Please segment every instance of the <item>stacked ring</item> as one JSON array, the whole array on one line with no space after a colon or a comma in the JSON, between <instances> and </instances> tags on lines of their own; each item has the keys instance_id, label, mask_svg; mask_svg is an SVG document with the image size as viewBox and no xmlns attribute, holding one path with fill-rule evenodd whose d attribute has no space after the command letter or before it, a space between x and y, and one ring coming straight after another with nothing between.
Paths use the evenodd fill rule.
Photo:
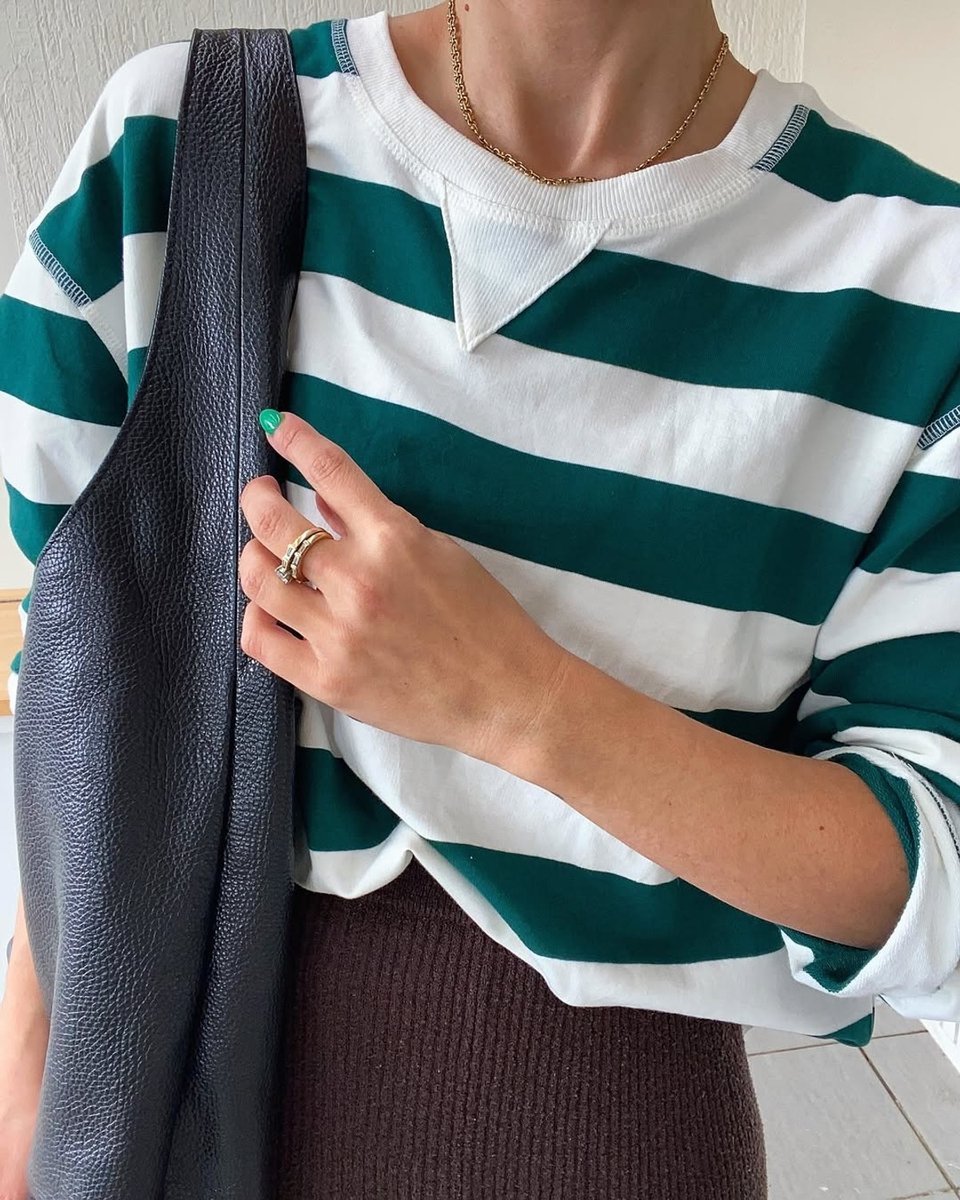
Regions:
<instances>
[{"instance_id":1,"label":"stacked ring","mask_svg":"<svg viewBox=\"0 0 960 1200\"><path fill-rule=\"evenodd\" d=\"M307 550L315 542L324 538L333 538L327 530L315 526L311 526L304 530L288 546L279 566L275 570L278 577L285 583L294 581L302 583L306 581L300 573L300 565Z\"/></svg>"}]
</instances>

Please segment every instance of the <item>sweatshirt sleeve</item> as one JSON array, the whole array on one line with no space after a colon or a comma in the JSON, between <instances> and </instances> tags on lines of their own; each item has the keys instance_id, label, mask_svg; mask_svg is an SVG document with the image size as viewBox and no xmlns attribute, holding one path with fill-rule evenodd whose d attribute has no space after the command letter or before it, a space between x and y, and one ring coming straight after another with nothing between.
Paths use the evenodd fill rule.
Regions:
<instances>
[{"instance_id":1,"label":"sweatshirt sleeve","mask_svg":"<svg viewBox=\"0 0 960 1200\"><path fill-rule=\"evenodd\" d=\"M33 565L56 526L97 472L130 409L150 332L148 313L152 316L163 256L178 102L188 42L162 43L132 56L109 77L68 154L44 205L29 226L21 250L0 301L0 470L8 497L10 529L15 543ZM7 685L11 711L15 711L20 652L13 657ZM32 587L19 607L21 630L26 633Z\"/></svg>"},{"instance_id":2,"label":"sweatshirt sleeve","mask_svg":"<svg viewBox=\"0 0 960 1200\"><path fill-rule=\"evenodd\" d=\"M817 989L843 997L880 995L906 1017L960 1021L960 408L959 404L927 426L856 565L818 633L809 687L800 706L792 750L808 756L833 760L860 775L894 824L905 854L910 882L909 898L887 942L875 949L849 947L782 926L781 931L794 978Z\"/></svg>"}]
</instances>

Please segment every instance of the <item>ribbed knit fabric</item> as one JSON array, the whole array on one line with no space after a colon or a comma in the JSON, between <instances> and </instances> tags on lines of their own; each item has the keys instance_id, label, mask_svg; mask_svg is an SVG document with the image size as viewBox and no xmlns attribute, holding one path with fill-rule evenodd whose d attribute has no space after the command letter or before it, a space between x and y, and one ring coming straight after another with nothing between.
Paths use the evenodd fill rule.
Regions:
<instances>
[{"instance_id":1,"label":"ribbed knit fabric","mask_svg":"<svg viewBox=\"0 0 960 1200\"><path fill-rule=\"evenodd\" d=\"M414 858L402 874L385 887L353 900L297 888L287 1014L277 1200L714 1200L759 1200L768 1196L762 1126L739 1024L636 1008L570 1006L557 999L534 969L483 933Z\"/></svg>"}]
</instances>

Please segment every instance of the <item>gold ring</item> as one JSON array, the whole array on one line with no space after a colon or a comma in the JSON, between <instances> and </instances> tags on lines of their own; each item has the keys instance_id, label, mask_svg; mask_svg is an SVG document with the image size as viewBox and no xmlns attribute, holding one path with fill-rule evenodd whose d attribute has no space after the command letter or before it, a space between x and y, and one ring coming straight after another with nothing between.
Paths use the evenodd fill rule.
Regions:
<instances>
[{"instance_id":1,"label":"gold ring","mask_svg":"<svg viewBox=\"0 0 960 1200\"><path fill-rule=\"evenodd\" d=\"M300 533L288 546L279 566L275 569L275 573L285 584L294 581L302 583L306 582L300 572L300 566L304 556L312 544L324 538L333 538L327 530L312 525Z\"/></svg>"}]
</instances>

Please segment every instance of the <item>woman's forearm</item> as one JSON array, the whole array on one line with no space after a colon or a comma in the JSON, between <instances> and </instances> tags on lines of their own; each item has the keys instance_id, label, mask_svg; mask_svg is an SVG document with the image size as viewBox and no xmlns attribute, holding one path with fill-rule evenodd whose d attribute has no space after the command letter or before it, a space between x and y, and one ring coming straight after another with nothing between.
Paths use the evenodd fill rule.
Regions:
<instances>
[{"instance_id":1,"label":"woman's forearm","mask_svg":"<svg viewBox=\"0 0 960 1200\"><path fill-rule=\"evenodd\" d=\"M38 1029L43 1030L48 1024L48 1018L33 960L26 924L22 893L18 897L13 941L2 1002L2 1014L5 1027L18 1029L34 1038Z\"/></svg>"},{"instance_id":2,"label":"woman's forearm","mask_svg":"<svg viewBox=\"0 0 960 1200\"><path fill-rule=\"evenodd\" d=\"M564 659L533 727L514 723L511 735L489 737L487 760L553 793L626 844L689 883L746 912L817 937L867 949L883 944L907 903L909 885L906 857L892 821L859 775L840 764L764 748L715 729L645 695L571 654ZM517 713L530 713L529 699L518 698Z\"/></svg>"}]
</instances>

